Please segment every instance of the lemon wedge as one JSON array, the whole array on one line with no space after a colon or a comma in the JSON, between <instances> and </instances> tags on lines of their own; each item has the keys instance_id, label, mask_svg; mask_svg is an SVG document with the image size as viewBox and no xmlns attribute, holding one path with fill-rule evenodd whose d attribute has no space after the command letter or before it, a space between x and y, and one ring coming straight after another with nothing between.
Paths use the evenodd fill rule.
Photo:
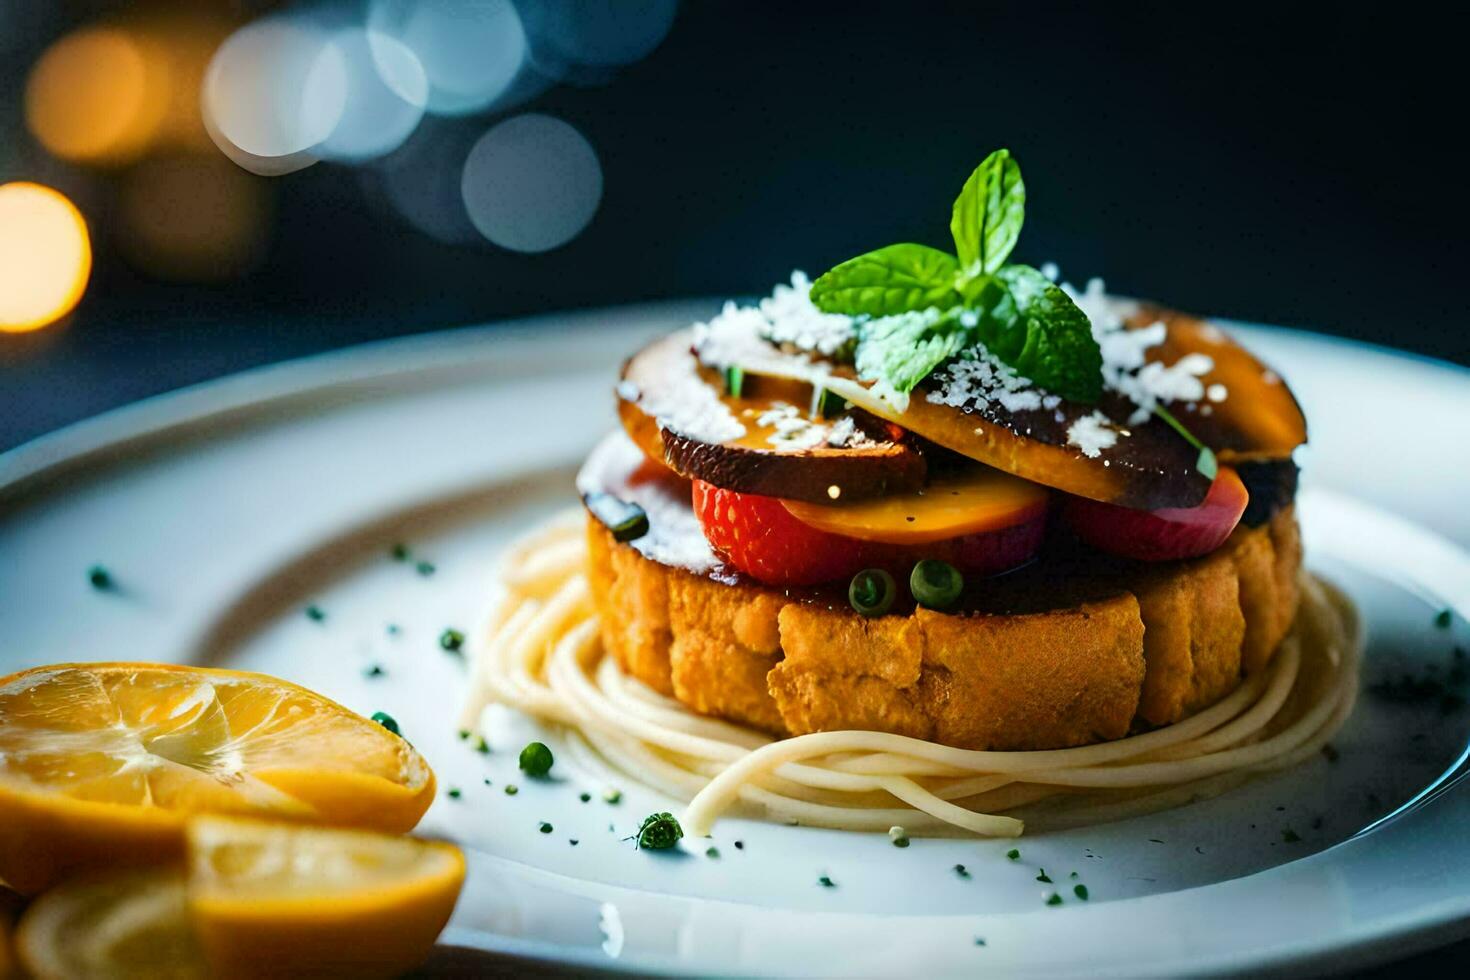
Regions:
<instances>
[{"instance_id":1,"label":"lemon wedge","mask_svg":"<svg viewBox=\"0 0 1470 980\"><path fill-rule=\"evenodd\" d=\"M80 869L177 860L182 854L184 820L190 813L215 812L252 814L398 833L413 828L434 797L434 777L426 762L403 738L313 692L261 674L134 662L44 666L0 679L0 879L22 893L34 893L61 876Z\"/></svg>"},{"instance_id":2,"label":"lemon wedge","mask_svg":"<svg viewBox=\"0 0 1470 980\"><path fill-rule=\"evenodd\" d=\"M37 978L110 977L250 977L293 976L370 978L396 976L423 962L452 912L466 873L462 853L452 845L363 831L320 828L242 818L205 816L190 819L186 828L187 860L184 869L125 870L102 877L71 879L36 898L23 917L16 938L22 964Z\"/></svg>"}]
</instances>

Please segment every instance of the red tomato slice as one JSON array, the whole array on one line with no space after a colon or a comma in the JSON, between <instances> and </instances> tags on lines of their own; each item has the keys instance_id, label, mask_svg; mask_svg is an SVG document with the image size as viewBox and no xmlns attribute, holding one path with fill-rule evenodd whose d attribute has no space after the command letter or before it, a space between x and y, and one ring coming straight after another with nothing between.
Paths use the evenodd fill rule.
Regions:
<instances>
[{"instance_id":1,"label":"red tomato slice","mask_svg":"<svg viewBox=\"0 0 1470 980\"><path fill-rule=\"evenodd\" d=\"M1148 511L1132 509L1079 497L1069 497L1063 508L1064 519L1080 539L1092 546L1115 555L1148 561L1178 560L1207 554L1222 545L1237 525L1250 498L1235 469L1221 467L1203 502L1196 507Z\"/></svg>"}]
</instances>

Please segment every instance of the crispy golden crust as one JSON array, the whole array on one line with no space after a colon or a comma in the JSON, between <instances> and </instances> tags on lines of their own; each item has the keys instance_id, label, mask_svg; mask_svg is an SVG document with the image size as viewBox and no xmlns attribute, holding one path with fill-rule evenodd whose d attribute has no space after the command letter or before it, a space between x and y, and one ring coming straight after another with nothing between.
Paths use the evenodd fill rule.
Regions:
<instances>
[{"instance_id":1,"label":"crispy golden crust","mask_svg":"<svg viewBox=\"0 0 1470 980\"><path fill-rule=\"evenodd\" d=\"M1017 750L1068 747L1119 738L1133 729L1171 723L1213 704L1269 663L1295 615L1301 546L1294 514L1288 506L1263 527L1238 529L1225 546L1205 558L1159 566L1125 577L1115 595L1054 610L1016 615L946 614L924 609L870 620L846 609L788 599L780 590L749 583L728 584L651 561L589 520L589 574L607 648L626 672L702 713L728 718L783 736L843 728L893 732L966 748Z\"/></svg>"}]
</instances>

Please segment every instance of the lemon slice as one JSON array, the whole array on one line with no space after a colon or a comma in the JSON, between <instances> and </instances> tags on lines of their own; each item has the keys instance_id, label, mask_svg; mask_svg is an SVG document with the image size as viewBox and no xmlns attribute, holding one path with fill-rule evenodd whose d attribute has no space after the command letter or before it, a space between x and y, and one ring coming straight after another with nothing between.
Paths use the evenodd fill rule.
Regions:
<instances>
[{"instance_id":1,"label":"lemon slice","mask_svg":"<svg viewBox=\"0 0 1470 980\"><path fill-rule=\"evenodd\" d=\"M402 738L309 690L259 674L164 665L106 663L47 666L0 679L0 878L22 893L33 893L65 873L82 868L151 863L180 857L184 817L197 812L246 813L395 832L411 830L433 799L434 776L422 757Z\"/></svg>"},{"instance_id":2,"label":"lemon slice","mask_svg":"<svg viewBox=\"0 0 1470 980\"><path fill-rule=\"evenodd\" d=\"M348 830L333 830L211 816L191 821L188 829L190 906L200 941L215 972L230 975L310 975L395 976L421 963L450 916L466 874L462 852L448 844Z\"/></svg>"},{"instance_id":3,"label":"lemon slice","mask_svg":"<svg viewBox=\"0 0 1470 980\"><path fill-rule=\"evenodd\" d=\"M361 831L318 828L229 817L191 818L187 830L188 861L185 870L126 870L98 878L71 879L38 897L22 919L17 936L21 962L41 980L77 977L164 978L293 976L370 978L395 976L423 962L453 910L466 870L461 852L451 845Z\"/></svg>"},{"instance_id":4,"label":"lemon slice","mask_svg":"<svg viewBox=\"0 0 1470 980\"><path fill-rule=\"evenodd\" d=\"M209 975L189 920L184 875L179 871L131 870L102 877L72 880L35 900L25 914L15 939L19 956L29 974L41 980L67 980L84 977L105 977L117 980L156 978L163 980L191 980Z\"/></svg>"}]
</instances>

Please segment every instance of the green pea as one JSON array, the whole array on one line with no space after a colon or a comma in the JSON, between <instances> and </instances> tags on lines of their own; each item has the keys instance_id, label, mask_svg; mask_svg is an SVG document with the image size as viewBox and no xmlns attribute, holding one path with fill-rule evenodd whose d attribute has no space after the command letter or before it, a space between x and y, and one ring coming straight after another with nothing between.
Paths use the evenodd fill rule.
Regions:
<instances>
[{"instance_id":1,"label":"green pea","mask_svg":"<svg viewBox=\"0 0 1470 980\"><path fill-rule=\"evenodd\" d=\"M964 587L963 575L952 565L941 560L927 559L919 562L914 566L910 578L910 589L915 600L923 606L934 609L945 609L951 607L958 599Z\"/></svg>"},{"instance_id":2,"label":"green pea","mask_svg":"<svg viewBox=\"0 0 1470 980\"><path fill-rule=\"evenodd\" d=\"M378 711L371 716L371 720L379 724L390 732L396 735L401 735L399 726L395 719L390 715L384 712Z\"/></svg>"},{"instance_id":3,"label":"green pea","mask_svg":"<svg viewBox=\"0 0 1470 980\"><path fill-rule=\"evenodd\" d=\"M546 775L552 767L554 760L552 752L545 744L538 742L531 742L524 747L519 756L519 768L530 776L538 777Z\"/></svg>"},{"instance_id":4,"label":"green pea","mask_svg":"<svg viewBox=\"0 0 1470 980\"><path fill-rule=\"evenodd\" d=\"M859 572L852 578L848 592L850 603L854 610L866 617L878 617L887 613L894 603L897 591L896 582L891 574L881 569L866 569Z\"/></svg>"}]
</instances>

